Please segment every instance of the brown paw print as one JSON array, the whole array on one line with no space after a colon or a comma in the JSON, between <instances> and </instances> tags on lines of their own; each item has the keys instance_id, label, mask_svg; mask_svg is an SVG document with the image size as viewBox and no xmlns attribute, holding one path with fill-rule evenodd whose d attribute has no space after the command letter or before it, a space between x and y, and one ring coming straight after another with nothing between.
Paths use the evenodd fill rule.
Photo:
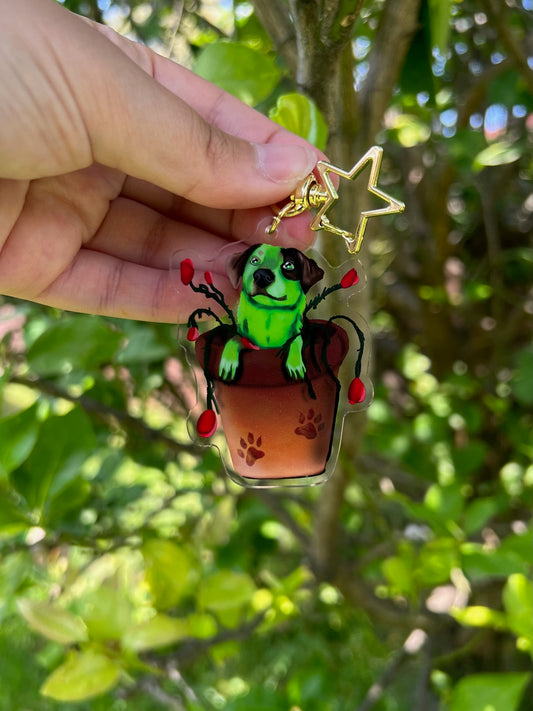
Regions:
<instances>
[{"instance_id":1,"label":"brown paw print","mask_svg":"<svg viewBox=\"0 0 533 711\"><path fill-rule=\"evenodd\" d=\"M319 432L323 430L325 426L321 412L316 415L314 409L309 409L307 413L300 412L298 420L301 425L294 430L295 434L304 436L308 439L313 439L317 437Z\"/></svg>"},{"instance_id":2,"label":"brown paw print","mask_svg":"<svg viewBox=\"0 0 533 711\"><path fill-rule=\"evenodd\" d=\"M248 433L247 438L247 442L243 437L240 440L241 449L236 450L240 458L245 459L248 466L253 466L257 460L262 458L265 456L265 452L260 449L263 441L260 435L255 441L255 437L252 433Z\"/></svg>"}]
</instances>

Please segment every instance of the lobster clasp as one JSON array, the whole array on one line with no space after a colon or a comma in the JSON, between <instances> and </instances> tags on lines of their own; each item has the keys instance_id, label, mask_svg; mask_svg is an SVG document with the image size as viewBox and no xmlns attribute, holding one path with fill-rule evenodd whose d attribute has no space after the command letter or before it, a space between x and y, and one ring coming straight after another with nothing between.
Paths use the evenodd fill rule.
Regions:
<instances>
[{"instance_id":1,"label":"lobster clasp","mask_svg":"<svg viewBox=\"0 0 533 711\"><path fill-rule=\"evenodd\" d=\"M273 234L283 218L297 216L307 210L318 210L310 226L315 231L323 229L342 237L345 241L348 250L352 255L360 251L368 219L372 217L404 212L405 204L382 191L377 186L383 151L380 146L373 146L349 171L345 171L325 161L318 161L316 167L321 183L312 172L290 197L288 202L274 218L268 230L269 234ZM386 207L362 211L358 223L352 232L332 224L326 213L337 201L339 196L330 176L331 173L352 181L356 179L369 162L371 167L367 191L386 202Z\"/></svg>"}]
</instances>

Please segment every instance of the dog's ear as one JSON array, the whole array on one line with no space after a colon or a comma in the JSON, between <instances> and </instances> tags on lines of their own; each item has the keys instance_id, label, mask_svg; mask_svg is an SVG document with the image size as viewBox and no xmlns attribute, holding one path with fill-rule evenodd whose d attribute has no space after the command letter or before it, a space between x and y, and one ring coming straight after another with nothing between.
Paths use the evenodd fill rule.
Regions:
<instances>
[{"instance_id":1,"label":"dog's ear","mask_svg":"<svg viewBox=\"0 0 533 711\"><path fill-rule=\"evenodd\" d=\"M324 272L314 260L301 253L303 258L302 275L301 281L304 293L307 293L312 286L322 279Z\"/></svg>"},{"instance_id":2,"label":"dog's ear","mask_svg":"<svg viewBox=\"0 0 533 711\"><path fill-rule=\"evenodd\" d=\"M233 287L237 289L247 263L252 253L254 252L258 245L253 245L242 252L233 255L229 257L226 263L226 268L228 276Z\"/></svg>"},{"instance_id":3,"label":"dog's ear","mask_svg":"<svg viewBox=\"0 0 533 711\"><path fill-rule=\"evenodd\" d=\"M285 253L290 253L290 257L298 264L300 273L299 277L303 292L307 293L312 286L322 279L324 272L313 259L308 257L300 251L293 248L291 248L282 251Z\"/></svg>"}]
</instances>

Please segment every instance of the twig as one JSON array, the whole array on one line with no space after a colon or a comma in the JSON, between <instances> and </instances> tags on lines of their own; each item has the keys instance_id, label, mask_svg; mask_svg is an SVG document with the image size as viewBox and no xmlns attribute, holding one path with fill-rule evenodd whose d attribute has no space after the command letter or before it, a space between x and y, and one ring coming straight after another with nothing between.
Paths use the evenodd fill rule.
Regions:
<instances>
[{"instance_id":1,"label":"twig","mask_svg":"<svg viewBox=\"0 0 533 711\"><path fill-rule=\"evenodd\" d=\"M390 101L401 67L412 37L417 27L420 0L389 0L384 5L379 25L374 38L373 47L368 59L369 71L361 89L361 111L365 118L361 128L365 128L366 143L370 145L379 128L385 111Z\"/></svg>"},{"instance_id":2,"label":"twig","mask_svg":"<svg viewBox=\"0 0 533 711\"><path fill-rule=\"evenodd\" d=\"M184 7L184 0L175 0L174 5L174 9L176 13L177 17L171 36L169 37L167 53L167 58L171 58L176 38L179 32L183 15Z\"/></svg>"},{"instance_id":3,"label":"twig","mask_svg":"<svg viewBox=\"0 0 533 711\"><path fill-rule=\"evenodd\" d=\"M383 695L386 689L393 681L401 667L408 658L408 654L403 647L402 649L392 660L382 673L377 682L373 683L368 691L363 701L359 706L356 711L371 711Z\"/></svg>"},{"instance_id":4,"label":"twig","mask_svg":"<svg viewBox=\"0 0 533 711\"><path fill-rule=\"evenodd\" d=\"M231 641L244 641L250 638L250 637L264 620L265 612L261 612L249 621L235 629L224 629L216 635L206 639L191 639L186 641L172 654L167 656L165 660L166 665L175 665L179 668L184 666L188 666L192 664L214 646L221 643ZM157 666L161 667L161 659L158 657L151 657L149 662Z\"/></svg>"},{"instance_id":5,"label":"twig","mask_svg":"<svg viewBox=\"0 0 533 711\"><path fill-rule=\"evenodd\" d=\"M126 428L142 435L146 440L160 442L173 452L180 452L197 453L201 451L196 445L179 442L165 434L163 431L152 428L142 419L135 417L124 411L104 404L86 395L75 396L52 382L38 378L28 378L14 375L10 377L10 381L19 384L38 390L42 393L56 398L60 398L79 405L84 411L108 421L113 419L123 424Z\"/></svg>"},{"instance_id":6,"label":"twig","mask_svg":"<svg viewBox=\"0 0 533 711\"><path fill-rule=\"evenodd\" d=\"M394 656L389 664L384 670L378 680L369 689L363 701L359 706L356 711L370 711L381 698L387 687L391 685L395 678L399 670L409 658L419 653L421 649L426 648L427 644L427 637L422 630L416 629L410 633L400 651Z\"/></svg>"},{"instance_id":7,"label":"twig","mask_svg":"<svg viewBox=\"0 0 533 711\"><path fill-rule=\"evenodd\" d=\"M260 22L272 40L273 44L286 63L290 72L293 77L296 73L297 57L296 50L294 28L286 3L281 0L252 0L255 12Z\"/></svg>"},{"instance_id":8,"label":"twig","mask_svg":"<svg viewBox=\"0 0 533 711\"><path fill-rule=\"evenodd\" d=\"M182 689L186 699L198 703L198 698L194 690L185 680L175 663L169 662L166 667L168 678L180 688Z\"/></svg>"},{"instance_id":9,"label":"twig","mask_svg":"<svg viewBox=\"0 0 533 711\"><path fill-rule=\"evenodd\" d=\"M291 532L301 544L306 552L310 543L310 537L296 522L283 506L283 500L277 495L267 490L253 490L256 497L263 501L272 511L276 516Z\"/></svg>"},{"instance_id":10,"label":"twig","mask_svg":"<svg viewBox=\"0 0 533 711\"><path fill-rule=\"evenodd\" d=\"M146 692L156 700L162 704L168 709L172 711L186 711L186 708L181 700L165 691L160 685L155 677L143 678L139 683L139 687Z\"/></svg>"}]
</instances>

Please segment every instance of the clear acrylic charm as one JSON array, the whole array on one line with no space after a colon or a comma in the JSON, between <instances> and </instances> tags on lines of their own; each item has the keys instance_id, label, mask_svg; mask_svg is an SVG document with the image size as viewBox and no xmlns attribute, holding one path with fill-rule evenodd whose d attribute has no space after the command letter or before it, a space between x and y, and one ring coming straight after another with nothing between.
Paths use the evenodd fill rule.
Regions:
<instances>
[{"instance_id":1,"label":"clear acrylic charm","mask_svg":"<svg viewBox=\"0 0 533 711\"><path fill-rule=\"evenodd\" d=\"M193 260L184 253L176 254L174 260L181 282L206 298L206 307L194 310L178 338L186 349L188 362L197 372L198 398L205 406L201 414L189 417L188 431L195 442L217 447L228 476L246 486L314 485L328 479L336 465L346 413L368 407L372 398L372 386L368 375L369 349L365 325L355 311L357 294L364 285L359 263L352 258L348 266L333 269L318 255L269 244L243 245L243 250L227 259L227 273L241 295L233 310L226 304L223 294L216 288L210 271L195 272ZM333 298L335 305L334 315L329 315Z\"/></svg>"},{"instance_id":2,"label":"clear acrylic charm","mask_svg":"<svg viewBox=\"0 0 533 711\"><path fill-rule=\"evenodd\" d=\"M229 477L246 486L314 485L329 478L337 462L344 420L347 413L368 407L372 398L372 385L368 376L369 344L363 319L357 315L357 294L364 285L360 263L354 258L335 270L318 255L276 245L274 236L270 242L243 246L241 251L226 258L219 254L214 263L226 262L228 276L240 295L234 309L229 307L209 270L197 276L191 254L175 254L174 265L179 268L181 283L206 298L206 305L192 312L180 341L188 346L188 362L198 373L199 399L206 403L198 418L190 417L189 430L194 440L217 447ZM404 204L377 187L383 149L374 145L348 171L321 160L275 216L266 234L273 236L281 220L299 215L306 210L316 211L310 229L324 230L344 240L348 253L354 255L360 250L368 219L403 212ZM370 170L366 190L385 205L362 212L353 231L333 224L328 214L339 198L332 176L353 181L369 166Z\"/></svg>"}]
</instances>

